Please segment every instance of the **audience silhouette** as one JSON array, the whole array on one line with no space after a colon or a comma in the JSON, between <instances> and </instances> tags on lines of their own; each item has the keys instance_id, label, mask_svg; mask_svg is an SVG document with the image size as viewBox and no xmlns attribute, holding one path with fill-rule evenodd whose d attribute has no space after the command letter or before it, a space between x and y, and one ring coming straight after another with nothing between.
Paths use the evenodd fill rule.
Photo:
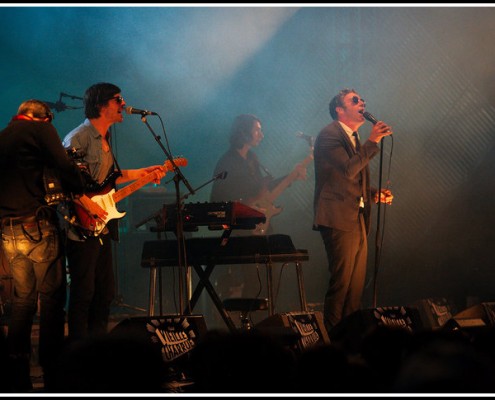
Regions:
<instances>
[{"instance_id":1,"label":"audience silhouette","mask_svg":"<svg viewBox=\"0 0 495 400\"><path fill-rule=\"evenodd\" d=\"M254 329L236 331L210 330L201 336L181 366L189 382L178 391L200 394L223 393L269 394L280 393L310 394L375 393L410 394L427 393L464 394L495 393L495 326L475 329L441 329L414 331L379 324L365 333L360 342L349 348L345 339L303 349L289 345L276 334ZM73 344L68 342L59 360L53 388L56 393L170 393L170 375L166 373L169 367L163 360L159 346L127 330L86 338ZM11 383L13 377L6 351L5 335L3 329L0 333L0 390L5 393L14 393Z\"/></svg>"},{"instance_id":2,"label":"audience silhouette","mask_svg":"<svg viewBox=\"0 0 495 400\"><path fill-rule=\"evenodd\" d=\"M407 349L400 367L395 384L392 390L401 393L495 393L495 360L492 355L475 346L473 341L476 336L468 337L461 331L426 331L414 334L410 345ZM495 340L495 332L491 329L490 336Z\"/></svg>"},{"instance_id":3,"label":"audience silhouette","mask_svg":"<svg viewBox=\"0 0 495 400\"><path fill-rule=\"evenodd\" d=\"M160 352L149 343L133 335L108 333L97 336L90 336L79 341L68 344L59 362L56 384L56 392L75 393L158 393L163 392L163 379L165 368Z\"/></svg>"},{"instance_id":4,"label":"audience silhouette","mask_svg":"<svg viewBox=\"0 0 495 400\"><path fill-rule=\"evenodd\" d=\"M241 331L233 333L216 330L209 331L192 351L190 360L192 377L194 382L194 391L198 393L290 393L294 391L296 364L296 359L294 354L274 337L254 330L248 331Z\"/></svg>"}]
</instances>

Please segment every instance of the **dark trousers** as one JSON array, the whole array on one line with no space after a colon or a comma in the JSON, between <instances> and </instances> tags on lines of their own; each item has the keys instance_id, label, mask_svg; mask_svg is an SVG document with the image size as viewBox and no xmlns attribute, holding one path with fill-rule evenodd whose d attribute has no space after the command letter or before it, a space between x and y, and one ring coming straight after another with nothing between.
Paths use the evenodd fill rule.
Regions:
<instances>
[{"instance_id":1,"label":"dark trousers","mask_svg":"<svg viewBox=\"0 0 495 400\"><path fill-rule=\"evenodd\" d=\"M99 335L107 332L111 304L115 295L115 282L113 269L111 240L109 234L103 234L97 237L88 237L84 242L68 240L67 247L67 253L70 282L68 318L69 339L72 341L95 335Z\"/></svg>"},{"instance_id":2,"label":"dark trousers","mask_svg":"<svg viewBox=\"0 0 495 400\"><path fill-rule=\"evenodd\" d=\"M324 318L327 329L333 328L341 319L358 310L361 306L361 301L366 277L367 257L368 247L364 221L362 214L359 217L359 222L354 230L350 231L343 231L335 229L321 227L320 232L325 248L327 254L330 277L328 286L324 301Z\"/></svg>"}]
</instances>

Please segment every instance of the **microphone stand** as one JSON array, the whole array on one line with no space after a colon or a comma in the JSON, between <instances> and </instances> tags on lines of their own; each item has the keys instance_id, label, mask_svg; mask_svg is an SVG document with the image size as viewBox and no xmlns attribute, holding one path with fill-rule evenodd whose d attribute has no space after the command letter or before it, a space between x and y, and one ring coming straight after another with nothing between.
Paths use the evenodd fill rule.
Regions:
<instances>
[{"instance_id":1,"label":"microphone stand","mask_svg":"<svg viewBox=\"0 0 495 400\"><path fill-rule=\"evenodd\" d=\"M201 185L197 187L194 191L187 193L180 199L180 204L181 208L184 204L183 201L187 199L191 193L192 194L198 191L202 188L218 179L223 179L227 176L227 172L223 171ZM190 273L190 268L186 265L185 271L186 269L187 299L187 308L189 313L193 312L190 308L190 301L192 297L192 281ZM186 254L185 241L183 239L183 248L184 254ZM183 221L178 222L178 226L180 224L183 230ZM183 216L181 214L177 213L178 218Z\"/></svg>"},{"instance_id":2,"label":"microphone stand","mask_svg":"<svg viewBox=\"0 0 495 400\"><path fill-rule=\"evenodd\" d=\"M227 172L225 171L222 172L216 175L211 179L207 181L206 182L195 189L195 192L199 191L200 189L209 184L219 179L225 179L227 175ZM184 200L188 198L191 193L186 193L182 198L182 200Z\"/></svg>"},{"instance_id":3,"label":"microphone stand","mask_svg":"<svg viewBox=\"0 0 495 400\"><path fill-rule=\"evenodd\" d=\"M84 108L82 106L80 107L69 106L62 102L62 98L64 97L68 97L72 99L73 100L83 100L83 98L81 97L71 95L61 92L59 98L56 102L52 102L46 101L45 102L48 106L50 109L54 109L57 113L60 112L67 110L72 110Z\"/></svg>"},{"instance_id":4,"label":"microphone stand","mask_svg":"<svg viewBox=\"0 0 495 400\"><path fill-rule=\"evenodd\" d=\"M381 141L380 151L379 174L378 192L377 217L377 227L375 239L375 267L374 271L373 300L373 308L376 308L377 304L377 282L378 270L379 262L381 254L380 228L381 216L381 199L382 177L383 155L383 137Z\"/></svg>"},{"instance_id":5,"label":"microphone stand","mask_svg":"<svg viewBox=\"0 0 495 400\"><path fill-rule=\"evenodd\" d=\"M178 248L179 285L179 314L182 315L184 311L183 298L184 296L183 291L184 281L183 270L186 270L187 266L184 232L183 226L182 211L183 208L180 195L180 181L182 181L191 194L195 194L195 190L191 187L189 183L182 173L178 166L174 162L173 158L160 141L161 137L157 136L147 121L145 113L142 113L141 121L145 124L155 138L155 140L163 151L173 167L174 175L174 182L176 194L177 216L177 223L176 232ZM159 279L161 282L161 268L159 268Z\"/></svg>"},{"instance_id":6,"label":"microphone stand","mask_svg":"<svg viewBox=\"0 0 495 400\"><path fill-rule=\"evenodd\" d=\"M153 219L156 221L157 225L162 225L165 227L167 223L167 213L164 206L159 210L150 215L144 219L135 224L135 229L143 225ZM198 187L194 191L196 192L205 186L219 179L225 179L227 175L227 171L223 171L215 176L214 177ZM187 290L188 307L189 311L189 302L192 296L191 280L188 266L186 266L186 280L188 291ZM188 198L191 193L186 193L181 199L181 205L183 204L182 201ZM161 304L161 285L159 286L160 296L160 306ZM183 228L183 223L181 222L182 230ZM162 277L159 277L160 282Z\"/></svg>"}]
</instances>

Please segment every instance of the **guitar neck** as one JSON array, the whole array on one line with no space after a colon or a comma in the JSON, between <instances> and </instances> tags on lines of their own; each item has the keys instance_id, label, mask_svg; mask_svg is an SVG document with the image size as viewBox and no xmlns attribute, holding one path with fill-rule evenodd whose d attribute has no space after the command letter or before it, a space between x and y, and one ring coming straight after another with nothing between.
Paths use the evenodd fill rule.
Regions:
<instances>
[{"instance_id":1,"label":"guitar neck","mask_svg":"<svg viewBox=\"0 0 495 400\"><path fill-rule=\"evenodd\" d=\"M112 197L114 202L116 203L120 201L142 187L147 184L151 182L156 178L156 173L152 172L113 193ZM173 160L176 166L183 166L187 165L187 159L180 157ZM173 166L169 159L164 163L163 168L165 172L172 170Z\"/></svg>"},{"instance_id":2,"label":"guitar neck","mask_svg":"<svg viewBox=\"0 0 495 400\"><path fill-rule=\"evenodd\" d=\"M273 203L290 185L295 179L290 175L289 175L281 181L274 189L267 194L266 199L267 200L271 203Z\"/></svg>"},{"instance_id":3,"label":"guitar neck","mask_svg":"<svg viewBox=\"0 0 495 400\"><path fill-rule=\"evenodd\" d=\"M297 173L298 172L294 171L288 175L272 190L267 194L266 199L272 203L294 182L297 178ZM312 152L303 160L302 164L305 166L313 160L313 156Z\"/></svg>"},{"instance_id":4,"label":"guitar neck","mask_svg":"<svg viewBox=\"0 0 495 400\"><path fill-rule=\"evenodd\" d=\"M120 189L113 194L113 199L115 203L119 202L134 192L147 184L151 182L155 179L155 174L156 173L152 172L128 185Z\"/></svg>"}]
</instances>

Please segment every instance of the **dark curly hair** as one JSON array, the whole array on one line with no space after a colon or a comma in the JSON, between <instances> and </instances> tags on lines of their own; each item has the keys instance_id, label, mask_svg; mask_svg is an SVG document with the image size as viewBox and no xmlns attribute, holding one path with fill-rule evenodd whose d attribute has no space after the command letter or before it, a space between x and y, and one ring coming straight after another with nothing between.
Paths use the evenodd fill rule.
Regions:
<instances>
[{"instance_id":1,"label":"dark curly hair","mask_svg":"<svg viewBox=\"0 0 495 400\"><path fill-rule=\"evenodd\" d=\"M338 94L332 98L332 99L329 104L329 111L331 116L333 120L337 119L336 107L344 107L343 100L346 95L350 93L358 93L353 89L346 88L341 90L340 90Z\"/></svg>"}]
</instances>

